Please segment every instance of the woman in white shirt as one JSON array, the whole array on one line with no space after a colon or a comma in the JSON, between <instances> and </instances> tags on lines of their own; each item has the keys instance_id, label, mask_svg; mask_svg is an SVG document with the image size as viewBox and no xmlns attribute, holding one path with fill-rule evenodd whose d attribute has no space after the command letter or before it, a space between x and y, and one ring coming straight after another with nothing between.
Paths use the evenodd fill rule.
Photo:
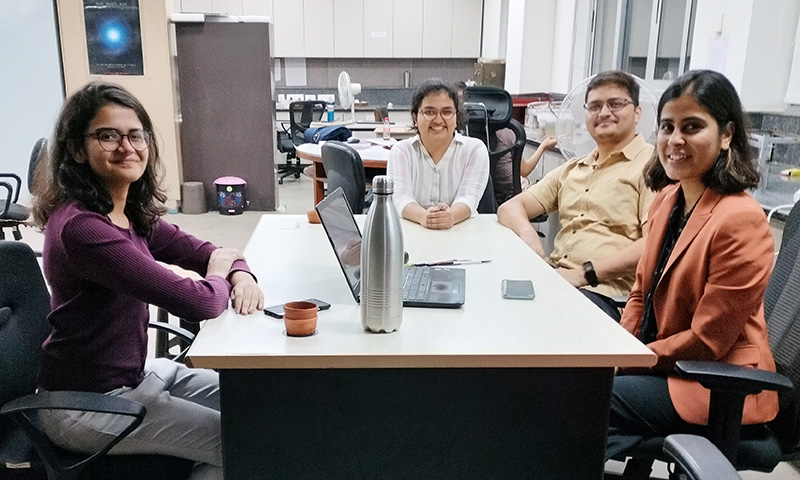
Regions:
<instances>
[{"instance_id":1,"label":"woman in white shirt","mask_svg":"<svg viewBox=\"0 0 800 480\"><path fill-rule=\"evenodd\" d=\"M489 175L489 160L487 147L479 140L456 133L463 122L463 115L456 88L439 78L425 80L417 89L412 97L411 116L417 135L396 144L392 149L386 172L394 181L394 204L403 217L431 229L447 229L477 214L477 206L485 190Z\"/></svg>"}]
</instances>

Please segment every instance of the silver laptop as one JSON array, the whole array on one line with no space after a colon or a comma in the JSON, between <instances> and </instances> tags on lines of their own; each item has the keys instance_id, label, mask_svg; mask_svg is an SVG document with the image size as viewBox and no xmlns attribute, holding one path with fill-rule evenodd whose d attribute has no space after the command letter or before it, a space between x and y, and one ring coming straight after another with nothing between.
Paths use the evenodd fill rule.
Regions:
<instances>
[{"instance_id":1,"label":"silver laptop","mask_svg":"<svg viewBox=\"0 0 800 480\"><path fill-rule=\"evenodd\" d=\"M355 300L360 303L360 257L362 236L342 189L338 188L326 197L316 206L316 210ZM457 308L465 303L465 270L458 268L436 267L405 267L404 297L403 306L415 307Z\"/></svg>"}]
</instances>

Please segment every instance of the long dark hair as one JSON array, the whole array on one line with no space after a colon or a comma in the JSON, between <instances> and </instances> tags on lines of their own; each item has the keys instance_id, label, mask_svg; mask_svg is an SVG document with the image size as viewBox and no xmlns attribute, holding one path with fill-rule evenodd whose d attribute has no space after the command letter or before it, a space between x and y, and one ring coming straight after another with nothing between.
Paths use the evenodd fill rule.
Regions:
<instances>
[{"instance_id":1,"label":"long dark hair","mask_svg":"<svg viewBox=\"0 0 800 480\"><path fill-rule=\"evenodd\" d=\"M704 185L722 194L737 193L757 186L760 178L756 162L748 143L749 120L743 109L735 88L727 78L718 72L707 70L689 71L680 77L662 94L658 107L657 123L660 123L662 110L665 104L684 95L689 95L715 119L720 132L725 131L730 124L734 128L729 150L721 150L714 164L701 178ZM676 181L669 178L659 160L657 149L644 169L645 183L652 189L657 191Z\"/></svg>"},{"instance_id":2,"label":"long dark hair","mask_svg":"<svg viewBox=\"0 0 800 480\"><path fill-rule=\"evenodd\" d=\"M164 169L160 158L158 145L151 120L143 106L132 94L120 86L103 82L93 82L86 85L67 99L60 113L56 126L51 150L46 161L40 163L35 174L35 184L33 214L36 224L44 230L51 215L66 202L77 201L86 209L102 214L109 214L113 208L113 202L106 184L91 168L88 161L80 163L75 158L79 156L86 156L86 130L100 109L109 104L114 104L134 110L145 131L151 132L147 165L141 178L130 185L124 212L139 235L146 235L158 218L167 211L163 204L168 199L159 182L159 178Z\"/></svg>"},{"instance_id":3,"label":"long dark hair","mask_svg":"<svg viewBox=\"0 0 800 480\"><path fill-rule=\"evenodd\" d=\"M422 82L412 95L411 114L413 122L411 129L419 134L417 123L417 116L423 100L428 94L441 92L446 93L452 100L456 109L456 130L459 131L464 128L466 118L459 97L458 92L453 84L445 81L440 78L431 78Z\"/></svg>"}]
</instances>

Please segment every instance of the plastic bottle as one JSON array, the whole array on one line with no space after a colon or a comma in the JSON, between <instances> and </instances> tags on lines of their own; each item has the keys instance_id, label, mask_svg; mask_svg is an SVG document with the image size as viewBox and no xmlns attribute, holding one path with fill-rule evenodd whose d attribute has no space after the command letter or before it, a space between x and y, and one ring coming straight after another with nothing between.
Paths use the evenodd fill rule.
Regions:
<instances>
[{"instance_id":1,"label":"plastic bottle","mask_svg":"<svg viewBox=\"0 0 800 480\"><path fill-rule=\"evenodd\" d=\"M391 137L391 128L388 116L384 118L383 127L383 140L389 140Z\"/></svg>"},{"instance_id":2,"label":"plastic bottle","mask_svg":"<svg viewBox=\"0 0 800 480\"><path fill-rule=\"evenodd\" d=\"M393 183L390 177L384 175L374 176L372 184L374 197L364 228L361 250L361 317L363 329L378 333L389 333L399 329L402 322L403 304L403 261L404 257L403 234L399 216L392 200Z\"/></svg>"},{"instance_id":3,"label":"plastic bottle","mask_svg":"<svg viewBox=\"0 0 800 480\"><path fill-rule=\"evenodd\" d=\"M334 120L334 104L330 102L327 105L327 121L329 122L333 122Z\"/></svg>"}]
</instances>

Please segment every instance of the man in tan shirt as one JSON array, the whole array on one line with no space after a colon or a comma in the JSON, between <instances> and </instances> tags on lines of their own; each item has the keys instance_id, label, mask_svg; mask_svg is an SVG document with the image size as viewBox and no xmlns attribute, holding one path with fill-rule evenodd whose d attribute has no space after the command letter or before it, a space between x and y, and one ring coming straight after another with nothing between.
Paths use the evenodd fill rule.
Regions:
<instances>
[{"instance_id":1,"label":"man in tan shirt","mask_svg":"<svg viewBox=\"0 0 800 480\"><path fill-rule=\"evenodd\" d=\"M562 276L613 318L619 321L620 314L611 297L630 294L636 268L643 249L644 226L654 193L644 183L643 170L654 150L635 129L641 115L638 84L629 74L617 71L599 73L587 85L585 110L587 130L597 144L597 148L584 157L575 158L549 173L540 181L499 207L498 216L499 222L510 228L540 256L545 256L538 234L530 223L531 219L543 213L558 212L561 228L554 240L554 250L548 260Z\"/></svg>"}]
</instances>

